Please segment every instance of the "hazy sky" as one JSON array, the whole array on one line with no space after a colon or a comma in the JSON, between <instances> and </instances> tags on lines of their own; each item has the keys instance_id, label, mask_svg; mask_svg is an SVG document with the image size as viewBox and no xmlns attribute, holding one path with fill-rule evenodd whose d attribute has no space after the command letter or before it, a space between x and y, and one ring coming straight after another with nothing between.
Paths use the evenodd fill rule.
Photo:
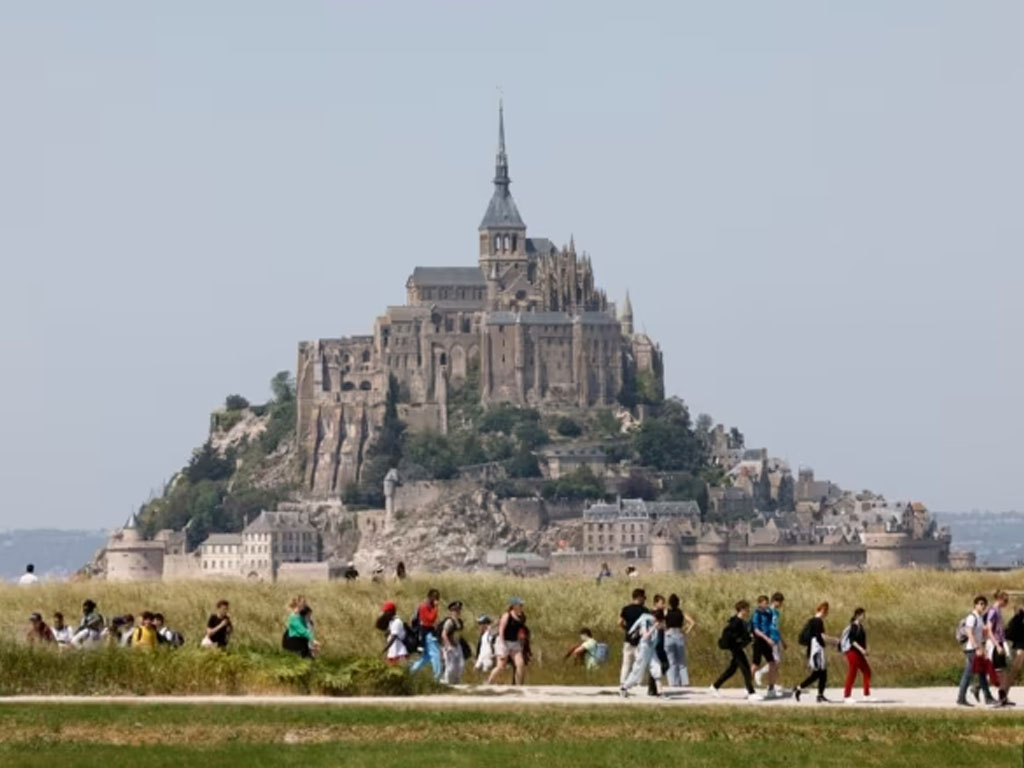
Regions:
<instances>
[{"instance_id":1,"label":"hazy sky","mask_svg":"<svg viewBox=\"0 0 1024 768\"><path fill-rule=\"evenodd\" d=\"M475 264L477 226L489 199L496 137L496 86L503 87L513 192L530 234L575 243L592 254L599 283L618 301L630 289L638 323L663 345L668 389L796 465L806 464L844 486L919 498L935 509L1024 508L1020 469L1024 255L1024 3L1006 2L491 3L179 2L8 2L0 9L0 448L1 526L114 526L176 470L205 436L209 413L231 391L264 400L273 372L294 367L298 340L367 332L386 305L404 301L404 281L414 266Z\"/></svg>"}]
</instances>

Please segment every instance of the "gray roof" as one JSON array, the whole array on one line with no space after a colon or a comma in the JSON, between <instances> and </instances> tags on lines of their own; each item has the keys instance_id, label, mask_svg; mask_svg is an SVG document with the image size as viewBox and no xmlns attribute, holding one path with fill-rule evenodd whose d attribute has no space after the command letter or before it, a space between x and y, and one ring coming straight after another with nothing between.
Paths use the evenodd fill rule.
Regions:
<instances>
[{"instance_id":1,"label":"gray roof","mask_svg":"<svg viewBox=\"0 0 1024 768\"><path fill-rule=\"evenodd\" d=\"M214 545L241 545L243 536L239 533L212 533L202 542L201 546Z\"/></svg>"},{"instance_id":2,"label":"gray roof","mask_svg":"<svg viewBox=\"0 0 1024 768\"><path fill-rule=\"evenodd\" d=\"M606 458L606 454L603 446L598 445L565 444L563 445L553 445L542 448L539 452L542 456L549 457L599 458Z\"/></svg>"},{"instance_id":3,"label":"gray roof","mask_svg":"<svg viewBox=\"0 0 1024 768\"><path fill-rule=\"evenodd\" d=\"M418 286L430 287L437 286L461 286L486 287L486 281L479 267L416 267L410 277L409 282Z\"/></svg>"},{"instance_id":4,"label":"gray roof","mask_svg":"<svg viewBox=\"0 0 1024 768\"><path fill-rule=\"evenodd\" d=\"M586 312L576 315L560 312L525 312L517 313L505 311L488 313L487 320L487 325L513 325L519 323L526 325L569 325L577 321L584 325L618 325L618 321L607 313L601 312Z\"/></svg>"},{"instance_id":5,"label":"gray roof","mask_svg":"<svg viewBox=\"0 0 1024 768\"><path fill-rule=\"evenodd\" d=\"M519 213L516 205L511 195L506 182L502 184L496 182L494 192L480 224L480 229L491 228L512 228L525 229L525 225Z\"/></svg>"},{"instance_id":6,"label":"gray roof","mask_svg":"<svg viewBox=\"0 0 1024 768\"><path fill-rule=\"evenodd\" d=\"M300 513L283 511L275 512L270 512L263 510L257 518L246 526L243 533L271 533L286 530L294 530L315 531L314 527L308 523Z\"/></svg>"},{"instance_id":7,"label":"gray roof","mask_svg":"<svg viewBox=\"0 0 1024 768\"><path fill-rule=\"evenodd\" d=\"M526 238L526 252L529 254L535 254L546 255L552 253L557 253L558 249L553 242L546 238Z\"/></svg>"},{"instance_id":8,"label":"gray roof","mask_svg":"<svg viewBox=\"0 0 1024 768\"><path fill-rule=\"evenodd\" d=\"M603 503L593 504L584 511L583 516L585 520L641 519L661 520L675 518L699 518L700 512L699 507L695 501L645 501L641 499L623 499L614 503Z\"/></svg>"}]
</instances>

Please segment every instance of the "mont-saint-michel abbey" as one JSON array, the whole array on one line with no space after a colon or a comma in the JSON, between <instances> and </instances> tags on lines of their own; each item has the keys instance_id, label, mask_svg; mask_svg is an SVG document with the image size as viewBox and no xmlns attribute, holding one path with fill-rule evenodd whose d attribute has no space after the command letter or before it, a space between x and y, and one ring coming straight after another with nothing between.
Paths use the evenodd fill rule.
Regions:
<instances>
[{"instance_id":1,"label":"mont-saint-michel abbey","mask_svg":"<svg viewBox=\"0 0 1024 768\"><path fill-rule=\"evenodd\" d=\"M662 379L661 350L644 334L634 333L632 307L627 295L620 315L604 291L596 286L594 268L588 256L577 252L573 240L560 248L547 238L530 236L511 194L503 111L499 106L499 135L492 195L478 228L476 265L416 267L406 282L406 304L390 307L374 322L373 334L301 343L298 362L299 440L308 455L307 488L315 494L330 494L359 479L361 455L382 414L390 376L395 378L406 395L399 416L413 428L447 432L448 392L465 381L470 370L478 366L481 402L485 405L502 402L533 406L606 407L614 404L624 382L642 372Z\"/></svg>"},{"instance_id":2,"label":"mont-saint-michel abbey","mask_svg":"<svg viewBox=\"0 0 1024 768\"><path fill-rule=\"evenodd\" d=\"M636 440L646 428L680 418L686 406L664 397L662 349L636 328L629 295L619 308L597 284L594 266L570 236L564 246L530 234L511 193L503 108L499 105L498 140L491 196L476 232L476 255L457 266L417 266L405 281L406 303L385 308L368 334L299 342L294 398L294 436L260 458L246 483L279 490L277 508L253 510L237 526L191 541L183 530L162 529L145 538L135 517L113 535L106 551L106 577L113 579L171 578L330 579L352 565L378 574L399 561L416 568L591 573L604 566L664 572L783 567L838 569L974 566L972 553L950 551L951 537L917 500L893 501L868 490L851 492L761 448L747 446L741 433L710 422L682 428L700 460L683 467L642 455ZM368 469L390 408L406 434L478 440L477 457L432 473L400 456L374 475ZM240 470L245 462L237 456L267 428L266 410L246 407L213 413L208 449ZM485 430L484 416L504 411L513 422ZM374 494L348 494L371 484Z\"/></svg>"}]
</instances>

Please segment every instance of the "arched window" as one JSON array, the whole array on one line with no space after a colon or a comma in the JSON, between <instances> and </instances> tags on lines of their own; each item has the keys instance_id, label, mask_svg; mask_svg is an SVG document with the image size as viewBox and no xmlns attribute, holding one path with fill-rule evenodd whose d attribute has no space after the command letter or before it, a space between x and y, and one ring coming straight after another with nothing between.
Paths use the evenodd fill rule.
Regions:
<instances>
[{"instance_id":1,"label":"arched window","mask_svg":"<svg viewBox=\"0 0 1024 768\"><path fill-rule=\"evenodd\" d=\"M371 354L369 350L364 350L362 354L362 362L369 362Z\"/></svg>"},{"instance_id":2,"label":"arched window","mask_svg":"<svg viewBox=\"0 0 1024 768\"><path fill-rule=\"evenodd\" d=\"M354 383L350 381L345 381L342 385L342 391L351 391L355 389Z\"/></svg>"},{"instance_id":3,"label":"arched window","mask_svg":"<svg viewBox=\"0 0 1024 768\"><path fill-rule=\"evenodd\" d=\"M500 247L501 239L499 235L495 235L494 240L494 250L496 251L500 251Z\"/></svg>"},{"instance_id":4,"label":"arched window","mask_svg":"<svg viewBox=\"0 0 1024 768\"><path fill-rule=\"evenodd\" d=\"M517 249L517 237L516 235L512 235L512 250L514 253Z\"/></svg>"},{"instance_id":5,"label":"arched window","mask_svg":"<svg viewBox=\"0 0 1024 768\"><path fill-rule=\"evenodd\" d=\"M359 386L360 390L367 391L371 390L371 383L367 380L363 380Z\"/></svg>"},{"instance_id":6,"label":"arched window","mask_svg":"<svg viewBox=\"0 0 1024 768\"><path fill-rule=\"evenodd\" d=\"M508 235L504 235L504 250L508 252L510 244L510 239Z\"/></svg>"}]
</instances>

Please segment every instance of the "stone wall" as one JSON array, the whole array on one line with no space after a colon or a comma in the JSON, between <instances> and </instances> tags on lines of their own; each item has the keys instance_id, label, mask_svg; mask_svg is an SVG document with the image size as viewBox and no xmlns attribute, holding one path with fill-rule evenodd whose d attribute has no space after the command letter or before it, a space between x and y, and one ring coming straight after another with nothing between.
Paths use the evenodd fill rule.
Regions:
<instances>
[{"instance_id":1,"label":"stone wall","mask_svg":"<svg viewBox=\"0 0 1024 768\"><path fill-rule=\"evenodd\" d=\"M303 583L326 582L330 580L330 565L326 562L311 562L307 563L281 563L277 569L277 582Z\"/></svg>"},{"instance_id":2,"label":"stone wall","mask_svg":"<svg viewBox=\"0 0 1024 768\"><path fill-rule=\"evenodd\" d=\"M651 572L650 560L643 558L635 558L604 553L556 552L549 557L550 572L554 574L572 574L596 576L600 571L602 564L607 563L614 576L624 575L627 566L632 566L643 572Z\"/></svg>"},{"instance_id":3,"label":"stone wall","mask_svg":"<svg viewBox=\"0 0 1024 768\"><path fill-rule=\"evenodd\" d=\"M171 555L165 555L163 566L163 580L168 581L178 580L199 579L203 576L200 559L197 552L187 554Z\"/></svg>"}]
</instances>

